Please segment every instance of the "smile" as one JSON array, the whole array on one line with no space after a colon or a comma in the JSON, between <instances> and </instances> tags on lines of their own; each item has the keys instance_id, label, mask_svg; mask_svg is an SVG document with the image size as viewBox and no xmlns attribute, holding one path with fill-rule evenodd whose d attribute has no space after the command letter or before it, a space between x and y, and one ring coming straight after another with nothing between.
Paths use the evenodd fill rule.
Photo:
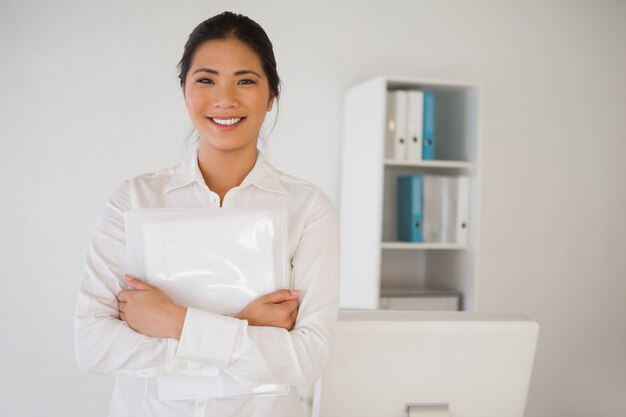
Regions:
<instances>
[{"instance_id":1,"label":"smile","mask_svg":"<svg viewBox=\"0 0 626 417\"><path fill-rule=\"evenodd\" d=\"M217 118L209 117L210 120L215 123L224 126L230 126L234 125L238 123L242 120L246 118L245 117L241 117L223 118Z\"/></svg>"}]
</instances>

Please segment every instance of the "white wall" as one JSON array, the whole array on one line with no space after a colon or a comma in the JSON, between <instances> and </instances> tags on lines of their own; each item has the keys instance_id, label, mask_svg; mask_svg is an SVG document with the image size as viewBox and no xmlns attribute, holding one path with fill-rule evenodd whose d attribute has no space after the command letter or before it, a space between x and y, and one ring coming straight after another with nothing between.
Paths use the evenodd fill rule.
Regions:
<instances>
[{"instance_id":1,"label":"white wall","mask_svg":"<svg viewBox=\"0 0 626 417\"><path fill-rule=\"evenodd\" d=\"M176 66L188 33L203 19L226 9L243 12L259 22L273 40L284 87L278 125L270 137L270 157L278 168L317 183L338 203L339 149L342 93L349 85L382 74L477 81L484 85L484 120L478 302L482 311L525 312L543 325L526 416L622 416L626 414L626 255L626 1L343 1L295 2L284 0L264 1L107 2L4 0L0 4L0 185L4 197L0 206L0 264L4 273L0 304L0 416L105 416L112 378L79 373L74 365L72 320L76 293L90 234L109 194L124 178L177 163L189 125L177 83Z\"/></svg>"}]
</instances>

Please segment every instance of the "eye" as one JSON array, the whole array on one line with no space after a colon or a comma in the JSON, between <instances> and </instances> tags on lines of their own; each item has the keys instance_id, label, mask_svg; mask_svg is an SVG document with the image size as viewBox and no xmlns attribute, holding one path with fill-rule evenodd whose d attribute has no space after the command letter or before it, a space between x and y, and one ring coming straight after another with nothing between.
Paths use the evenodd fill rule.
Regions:
<instances>
[{"instance_id":1,"label":"eye","mask_svg":"<svg viewBox=\"0 0 626 417\"><path fill-rule=\"evenodd\" d=\"M244 85L247 85L256 84L256 81L255 81L251 79L242 79L244 80L240 80L240 83Z\"/></svg>"},{"instance_id":2,"label":"eye","mask_svg":"<svg viewBox=\"0 0 626 417\"><path fill-rule=\"evenodd\" d=\"M195 81L202 84L210 84L214 82L210 79L206 78L201 78Z\"/></svg>"}]
</instances>

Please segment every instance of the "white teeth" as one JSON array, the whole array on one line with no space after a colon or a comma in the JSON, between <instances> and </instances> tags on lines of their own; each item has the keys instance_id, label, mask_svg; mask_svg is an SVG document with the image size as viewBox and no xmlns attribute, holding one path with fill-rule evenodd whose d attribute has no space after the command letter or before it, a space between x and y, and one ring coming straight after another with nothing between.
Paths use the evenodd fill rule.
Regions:
<instances>
[{"instance_id":1,"label":"white teeth","mask_svg":"<svg viewBox=\"0 0 626 417\"><path fill-rule=\"evenodd\" d=\"M243 118L241 117L237 118L227 119L221 119L211 118L214 122L219 124L222 125L232 125L237 123Z\"/></svg>"}]
</instances>

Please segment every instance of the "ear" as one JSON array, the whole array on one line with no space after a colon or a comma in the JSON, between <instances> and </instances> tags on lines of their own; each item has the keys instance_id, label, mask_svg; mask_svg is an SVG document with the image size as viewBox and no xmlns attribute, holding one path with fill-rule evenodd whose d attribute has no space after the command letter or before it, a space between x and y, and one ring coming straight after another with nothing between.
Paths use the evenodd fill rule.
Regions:
<instances>
[{"instance_id":1,"label":"ear","mask_svg":"<svg viewBox=\"0 0 626 417\"><path fill-rule=\"evenodd\" d=\"M271 111L275 100L275 96L272 95L268 102L267 111L268 112L270 112Z\"/></svg>"}]
</instances>

